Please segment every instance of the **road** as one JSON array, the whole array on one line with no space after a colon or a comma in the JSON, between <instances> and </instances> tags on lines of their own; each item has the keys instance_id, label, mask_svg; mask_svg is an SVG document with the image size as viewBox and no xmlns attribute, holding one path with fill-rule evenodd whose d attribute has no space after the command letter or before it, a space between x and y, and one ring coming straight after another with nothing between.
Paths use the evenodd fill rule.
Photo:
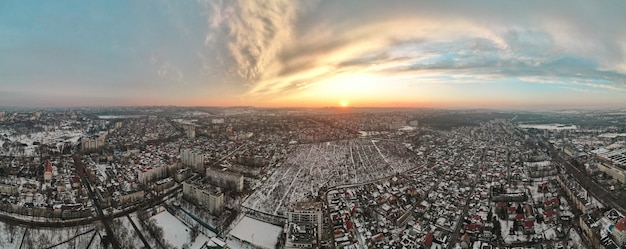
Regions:
<instances>
[{"instance_id":1,"label":"road","mask_svg":"<svg viewBox=\"0 0 626 249\"><path fill-rule=\"evenodd\" d=\"M145 248L150 248L150 245L145 238L130 216L128 215L126 215L127 218L132 226L135 230L137 234L144 244Z\"/></svg>"},{"instance_id":2,"label":"road","mask_svg":"<svg viewBox=\"0 0 626 249\"><path fill-rule=\"evenodd\" d=\"M448 246L449 249L454 248L457 242L461 242L459 241L460 235L460 231L464 224L464 218L468 216L469 207L471 200L470 196L474 192L476 185L475 183L474 185L475 179L470 179L471 183L470 182L471 187L470 191L467 193L469 194L466 198L466 203L460 216L459 220L457 221L457 225L455 229L451 234L451 235ZM474 164L474 167L473 172L476 172L481 164L482 164L484 156L484 152L479 162ZM456 161L454 165L458 165ZM442 180L439 180L438 185L439 183Z\"/></svg>"},{"instance_id":3,"label":"road","mask_svg":"<svg viewBox=\"0 0 626 249\"><path fill-rule=\"evenodd\" d=\"M94 192L90 183L84 172L84 166L81 159L79 155L73 156L75 166L84 185L87 189L95 207L98 215L98 219L101 221L105 228L107 235L107 240L110 241L114 249L120 249L121 247L110 225L111 221L111 217L104 215L100 201L100 200Z\"/></svg>"},{"instance_id":4,"label":"road","mask_svg":"<svg viewBox=\"0 0 626 249\"><path fill-rule=\"evenodd\" d=\"M554 160L563 165L567 173L575 177L582 187L584 187L590 194L596 198L606 206L609 206L616 209L622 213L626 213L626 194L624 191L616 192L610 191L606 189L594 180L587 174L580 169L573 165L570 161L565 159L561 154L561 152L556 151L553 146L542 140L540 144L550 152Z\"/></svg>"},{"instance_id":5,"label":"road","mask_svg":"<svg viewBox=\"0 0 626 249\"><path fill-rule=\"evenodd\" d=\"M92 200L95 208L98 215L98 219L89 219L84 221L84 222L88 221L93 222L96 220L100 220L104 224L107 234L107 238L110 238L113 248L117 249L121 248L119 243L110 226L110 222L114 219L119 217L126 216L142 208L152 207L162 203L171 196L179 193L182 189L182 185L173 188L164 194L145 199L144 201L122 211L113 214L109 214L105 216L101 206L100 200L94 192L90 182L84 173L84 166L79 156L74 156L74 162L82 182L87 189ZM133 227L139 232L135 226Z\"/></svg>"}]
</instances>

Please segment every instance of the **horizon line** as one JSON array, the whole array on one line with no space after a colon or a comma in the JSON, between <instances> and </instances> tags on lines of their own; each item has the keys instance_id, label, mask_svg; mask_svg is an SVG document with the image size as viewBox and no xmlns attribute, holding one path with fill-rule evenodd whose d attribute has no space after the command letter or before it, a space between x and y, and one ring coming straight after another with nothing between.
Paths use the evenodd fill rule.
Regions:
<instances>
[{"instance_id":1,"label":"horizon line","mask_svg":"<svg viewBox=\"0 0 626 249\"><path fill-rule=\"evenodd\" d=\"M363 109L409 109L456 110L505 110L509 111L520 110L580 110L604 110L606 111L620 109L626 109L626 105L622 106L606 106L596 105L568 106L495 106L442 106L438 107L428 106L349 106L345 107L339 106L320 106L314 107L292 106L264 106L242 105L208 105L204 106L198 105L193 106L177 105L101 105L53 106L20 106L0 105L0 110L13 109L26 109L30 110L35 109L76 109L99 108L149 108L167 107L190 108L244 108L267 109L336 109L340 110Z\"/></svg>"}]
</instances>

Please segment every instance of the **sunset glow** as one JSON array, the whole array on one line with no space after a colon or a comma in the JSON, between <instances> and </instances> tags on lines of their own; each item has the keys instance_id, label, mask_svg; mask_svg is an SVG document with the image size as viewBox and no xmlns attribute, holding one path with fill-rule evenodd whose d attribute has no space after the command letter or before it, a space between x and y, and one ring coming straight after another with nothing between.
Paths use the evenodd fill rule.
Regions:
<instances>
[{"instance_id":1,"label":"sunset glow","mask_svg":"<svg viewBox=\"0 0 626 249\"><path fill-rule=\"evenodd\" d=\"M350 99L349 106L484 107L626 106L626 32L621 26L626 20L626 3L622 1L582 2L564 5L541 2L524 3L520 2L495 3L490 1L467 2L379 1L218 1L202 0L182 3L132 3L121 1L76 4L7 2L0 9L0 71L3 81L0 91L0 105L64 106L69 105L215 105L219 106L310 107L336 106L338 100Z\"/></svg>"}]
</instances>

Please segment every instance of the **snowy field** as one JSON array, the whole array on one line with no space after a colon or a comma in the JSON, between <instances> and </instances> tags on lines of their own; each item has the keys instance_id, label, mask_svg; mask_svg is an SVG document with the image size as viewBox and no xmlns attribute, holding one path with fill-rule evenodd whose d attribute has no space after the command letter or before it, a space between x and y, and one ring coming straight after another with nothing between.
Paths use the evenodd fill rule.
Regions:
<instances>
[{"instance_id":1,"label":"snowy field","mask_svg":"<svg viewBox=\"0 0 626 249\"><path fill-rule=\"evenodd\" d=\"M542 130L573 130L577 129L577 126L575 125L552 124L520 124L519 127L525 129L532 128Z\"/></svg>"},{"instance_id":2,"label":"snowy field","mask_svg":"<svg viewBox=\"0 0 626 249\"><path fill-rule=\"evenodd\" d=\"M191 243L190 239L190 228L184 223L169 212L165 211L160 213L150 218L155 220L158 226L163 227L164 236L165 240L170 244L178 248L182 248L184 244L190 245L189 249L201 248L204 243L209 241L211 239L206 236L200 233L193 243Z\"/></svg>"},{"instance_id":3,"label":"snowy field","mask_svg":"<svg viewBox=\"0 0 626 249\"><path fill-rule=\"evenodd\" d=\"M121 119L138 118L145 117L145 115L101 115L97 117L100 119Z\"/></svg>"},{"instance_id":4,"label":"snowy field","mask_svg":"<svg viewBox=\"0 0 626 249\"><path fill-rule=\"evenodd\" d=\"M253 209L272 214L284 214L287 203L306 200L310 196L316 195L319 188L323 186L330 187L334 186L367 182L408 170L418 165L415 153L407 149L403 143L396 141L364 139L349 140L328 142L324 143L298 145L298 147L280 167L244 202L244 206Z\"/></svg>"},{"instance_id":5,"label":"snowy field","mask_svg":"<svg viewBox=\"0 0 626 249\"><path fill-rule=\"evenodd\" d=\"M10 130L4 130L0 131L0 135L5 136L9 143L21 143L27 145L24 147L9 147L7 151L0 149L0 156L1 155L24 156L28 157L37 155L36 154L37 145L33 145L34 142L38 142L42 144L51 145L59 150L60 150L65 142L70 143L74 145L78 144L79 139L85 134L81 131L77 130L51 129L52 130L41 132L37 132L26 135L13 134ZM1 148L5 141L0 141L0 148Z\"/></svg>"},{"instance_id":6,"label":"snowy field","mask_svg":"<svg viewBox=\"0 0 626 249\"><path fill-rule=\"evenodd\" d=\"M4 223L0 223L0 248L13 249L20 248L21 241L25 231L25 227L15 226L11 228Z\"/></svg>"},{"instance_id":7,"label":"snowy field","mask_svg":"<svg viewBox=\"0 0 626 249\"><path fill-rule=\"evenodd\" d=\"M127 245L136 248L143 248L144 246L143 241L140 240L136 230L135 230L130 222L126 216L116 218L112 223L111 226L117 239L123 247ZM145 237L150 236L145 232L141 232ZM135 213L131 214L131 218L136 216ZM152 248L156 246L156 244L151 244ZM137 226L140 227L139 223L135 222ZM104 231L102 235L107 235Z\"/></svg>"},{"instance_id":8,"label":"snowy field","mask_svg":"<svg viewBox=\"0 0 626 249\"><path fill-rule=\"evenodd\" d=\"M254 219L246 216L238 223L230 233L230 235L242 241L246 241L256 246L264 248L275 248L276 243L278 242L278 238L282 230L282 227L277 226ZM234 241L228 241L229 246L232 244L234 244L236 248L237 243L232 242Z\"/></svg>"},{"instance_id":9,"label":"snowy field","mask_svg":"<svg viewBox=\"0 0 626 249\"><path fill-rule=\"evenodd\" d=\"M92 239L98 232L96 228L92 225L64 228L28 228L15 225L12 227L4 223L0 223L0 248L5 248L9 249L18 248L45 248L55 246L56 249L71 248L87 248L91 241L91 248L99 248L93 246L93 243L100 243L96 238L93 242Z\"/></svg>"},{"instance_id":10,"label":"snowy field","mask_svg":"<svg viewBox=\"0 0 626 249\"><path fill-rule=\"evenodd\" d=\"M29 228L27 231L23 241L22 248L43 248L54 245L59 245L53 248L86 248L94 234L97 232L92 224L87 226L83 226L66 228Z\"/></svg>"}]
</instances>

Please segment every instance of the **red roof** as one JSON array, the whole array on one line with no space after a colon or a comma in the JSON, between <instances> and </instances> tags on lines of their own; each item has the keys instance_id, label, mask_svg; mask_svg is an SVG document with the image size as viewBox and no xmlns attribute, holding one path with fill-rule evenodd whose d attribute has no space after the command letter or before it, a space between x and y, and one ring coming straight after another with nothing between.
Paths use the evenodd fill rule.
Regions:
<instances>
[{"instance_id":1,"label":"red roof","mask_svg":"<svg viewBox=\"0 0 626 249\"><path fill-rule=\"evenodd\" d=\"M48 172L52 172L52 168L51 164L49 160L47 160L45 166L45 171Z\"/></svg>"},{"instance_id":2,"label":"red roof","mask_svg":"<svg viewBox=\"0 0 626 249\"><path fill-rule=\"evenodd\" d=\"M431 246L434 239L433 234L430 232L428 232L423 241L423 242L426 247L430 247Z\"/></svg>"},{"instance_id":3,"label":"red roof","mask_svg":"<svg viewBox=\"0 0 626 249\"><path fill-rule=\"evenodd\" d=\"M472 220L478 221L482 221L482 217L479 215L472 215Z\"/></svg>"},{"instance_id":4,"label":"red roof","mask_svg":"<svg viewBox=\"0 0 626 249\"><path fill-rule=\"evenodd\" d=\"M384 236L384 234L380 233L377 234L372 237L373 242L374 241L377 241L383 238Z\"/></svg>"},{"instance_id":5,"label":"red roof","mask_svg":"<svg viewBox=\"0 0 626 249\"><path fill-rule=\"evenodd\" d=\"M473 232L479 230L481 226L480 224L470 223L472 224L466 224L466 231L471 232Z\"/></svg>"},{"instance_id":6,"label":"red roof","mask_svg":"<svg viewBox=\"0 0 626 249\"><path fill-rule=\"evenodd\" d=\"M554 212L551 210L546 210L548 211L544 211L543 214L545 217L550 217L554 215Z\"/></svg>"},{"instance_id":7,"label":"red roof","mask_svg":"<svg viewBox=\"0 0 626 249\"><path fill-rule=\"evenodd\" d=\"M517 214L515 218L517 220L524 220L525 216L524 214Z\"/></svg>"},{"instance_id":8,"label":"red roof","mask_svg":"<svg viewBox=\"0 0 626 249\"><path fill-rule=\"evenodd\" d=\"M515 208L517 207L509 207L508 210L509 213L515 213L517 209Z\"/></svg>"},{"instance_id":9,"label":"red roof","mask_svg":"<svg viewBox=\"0 0 626 249\"><path fill-rule=\"evenodd\" d=\"M615 228L619 229L621 231L626 231L626 217L623 218L615 224Z\"/></svg>"},{"instance_id":10,"label":"red roof","mask_svg":"<svg viewBox=\"0 0 626 249\"><path fill-rule=\"evenodd\" d=\"M558 205L559 203L559 202L558 198L555 197L550 200L552 203L553 204L554 204Z\"/></svg>"},{"instance_id":11,"label":"red roof","mask_svg":"<svg viewBox=\"0 0 626 249\"><path fill-rule=\"evenodd\" d=\"M352 221L348 219L347 221L346 219L346 230L348 231L352 231L354 230L354 226L352 222L350 222Z\"/></svg>"},{"instance_id":12,"label":"red roof","mask_svg":"<svg viewBox=\"0 0 626 249\"><path fill-rule=\"evenodd\" d=\"M524 222L524 227L527 228L533 228L534 226L534 222L533 220L529 220Z\"/></svg>"},{"instance_id":13,"label":"red roof","mask_svg":"<svg viewBox=\"0 0 626 249\"><path fill-rule=\"evenodd\" d=\"M498 202L496 205L497 208L506 208L506 203L502 202Z\"/></svg>"}]
</instances>

